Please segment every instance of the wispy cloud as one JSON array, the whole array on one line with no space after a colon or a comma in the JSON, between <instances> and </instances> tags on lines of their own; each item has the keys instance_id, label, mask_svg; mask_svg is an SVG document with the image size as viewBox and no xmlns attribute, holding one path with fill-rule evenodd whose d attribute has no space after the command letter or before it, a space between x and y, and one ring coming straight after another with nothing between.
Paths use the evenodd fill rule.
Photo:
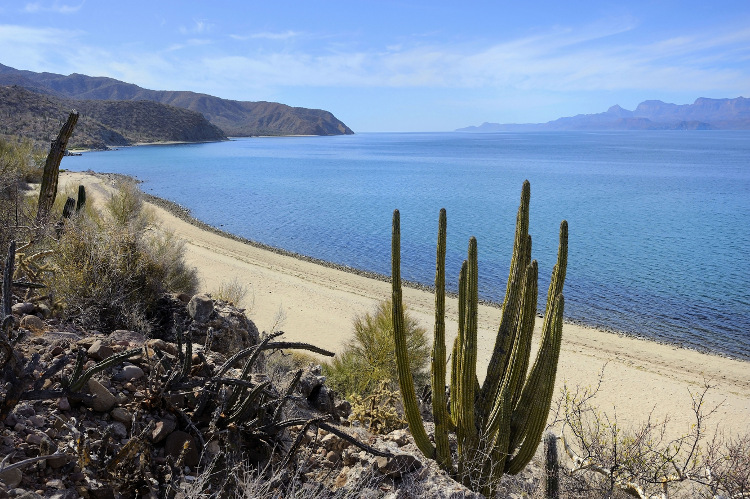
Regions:
<instances>
[{"instance_id":1,"label":"wispy cloud","mask_svg":"<svg viewBox=\"0 0 750 499\"><path fill-rule=\"evenodd\" d=\"M364 48L359 44L342 45L313 34L294 31L263 32L229 36L235 40L288 40L300 37L315 38L315 44L284 44L283 49L240 49L231 40L209 39L205 36L214 26L206 21L198 21L182 34L193 35L159 50L137 50L132 47L104 49L85 43L79 31L0 25L0 51L6 64L27 69L55 71L64 66L79 72L91 71L147 85L236 95L239 89L256 89L270 93L279 88L320 86L361 88L382 87L386 88L491 89L514 91L559 92L615 91L624 90L705 92L709 91L740 92L750 87L750 65L740 62L750 60L750 28L740 27L672 34L643 40L634 21L625 19L582 27L555 26L526 36L487 43L473 41L460 44L428 43L422 38L384 43L382 47ZM69 41L64 51L58 41L63 38ZM190 51L179 50L187 47L196 48Z\"/></svg>"},{"instance_id":2,"label":"wispy cloud","mask_svg":"<svg viewBox=\"0 0 750 499\"><path fill-rule=\"evenodd\" d=\"M244 35L231 34L229 36L233 39L240 41L244 41L258 39L264 39L278 41L293 39L302 35L302 32L289 30L281 32L261 32Z\"/></svg>"},{"instance_id":3,"label":"wispy cloud","mask_svg":"<svg viewBox=\"0 0 750 499\"><path fill-rule=\"evenodd\" d=\"M216 25L205 20L193 19L194 24L192 26L186 27L183 26L179 28L180 33L185 34L206 34L212 31L215 26Z\"/></svg>"},{"instance_id":4,"label":"wispy cloud","mask_svg":"<svg viewBox=\"0 0 750 499\"><path fill-rule=\"evenodd\" d=\"M60 2L56 1L51 4L43 4L39 2L27 3L24 8L24 12L28 13L51 12L63 14L71 14L80 10L85 5L85 0L83 0L80 4L76 5L61 4Z\"/></svg>"}]
</instances>

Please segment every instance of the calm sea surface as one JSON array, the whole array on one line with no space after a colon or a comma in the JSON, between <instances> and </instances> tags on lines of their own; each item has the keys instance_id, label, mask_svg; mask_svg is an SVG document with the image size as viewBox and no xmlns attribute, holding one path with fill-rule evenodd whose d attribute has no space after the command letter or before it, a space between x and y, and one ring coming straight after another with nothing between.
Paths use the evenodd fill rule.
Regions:
<instances>
[{"instance_id":1,"label":"calm sea surface","mask_svg":"<svg viewBox=\"0 0 750 499\"><path fill-rule=\"evenodd\" d=\"M530 231L533 238L533 255L540 263L540 291L543 300L556 254L560 220L569 220L569 263L565 290L567 318L599 327L750 359L750 132L699 131L574 133L570 132L509 134L405 133L360 134L352 136L239 139L224 143L137 147L64 158L64 169L124 173L144 180L143 190L188 207L196 218L249 239L332 262L390 275L390 239L392 210L401 211L403 278L428 284L433 283L438 211L445 206L448 214L447 280L454 291L469 237L475 235L479 243L480 291L483 298L499 302L504 294L521 185L528 178L532 187Z\"/></svg>"}]
</instances>

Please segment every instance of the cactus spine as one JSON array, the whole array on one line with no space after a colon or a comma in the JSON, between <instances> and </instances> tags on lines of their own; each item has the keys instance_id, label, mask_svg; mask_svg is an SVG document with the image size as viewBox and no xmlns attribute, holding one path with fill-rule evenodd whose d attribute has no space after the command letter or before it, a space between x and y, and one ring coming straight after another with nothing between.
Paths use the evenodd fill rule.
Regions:
<instances>
[{"instance_id":1,"label":"cactus spine","mask_svg":"<svg viewBox=\"0 0 750 499\"><path fill-rule=\"evenodd\" d=\"M531 342L537 310L538 266L531 258L531 238L528 232L529 220L530 186L527 180L523 185L516 225L514 248L498 333L483 385L479 385L476 372L478 317L478 255L476 238L470 238L467 258L462 267L459 279L458 314L458 334L453 346L451 361L451 387L450 416L445 398L445 265L446 223L445 209L440 212L437 249L435 287L435 329L432 364L433 409L435 425L435 447L426 434L414 391L405 339L400 274L400 219L398 210L394 211L392 243L392 277L393 321L399 379L407 420L418 447L426 455L466 485L489 496L496 490L497 483L504 473L517 474L530 461L541 439L552 397L561 342L564 299L562 294L567 264L567 221L561 222L558 255L549 288L539 351L530 370ZM448 432L455 428L458 446L457 466L454 467L448 443Z\"/></svg>"}]
</instances>

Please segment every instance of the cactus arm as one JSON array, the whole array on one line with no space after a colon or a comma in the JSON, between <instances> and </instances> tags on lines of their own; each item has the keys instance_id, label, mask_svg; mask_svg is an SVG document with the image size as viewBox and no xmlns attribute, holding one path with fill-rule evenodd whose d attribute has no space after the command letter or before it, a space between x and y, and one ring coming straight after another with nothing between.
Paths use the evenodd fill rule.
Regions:
<instances>
[{"instance_id":1,"label":"cactus arm","mask_svg":"<svg viewBox=\"0 0 750 499\"><path fill-rule=\"evenodd\" d=\"M81 374L80 377L74 377L70 382L69 388L70 392L76 392L83 388L87 381L96 373L113 366L142 353L142 348L136 348L112 355L105 360L99 362Z\"/></svg>"},{"instance_id":2,"label":"cactus arm","mask_svg":"<svg viewBox=\"0 0 750 499\"><path fill-rule=\"evenodd\" d=\"M459 424L460 411L459 411L462 385L459 379L462 365L465 321L466 303L466 277L468 270L468 262L464 260L459 274L458 315L458 329L457 336L454 343L452 363L451 384L451 411L452 419L457 428L458 443L459 447L462 445L462 438L461 427Z\"/></svg>"},{"instance_id":3,"label":"cactus arm","mask_svg":"<svg viewBox=\"0 0 750 499\"><path fill-rule=\"evenodd\" d=\"M401 290L400 265L400 216L398 210L395 210L393 215L392 238L392 290L393 312L392 318L394 333L396 358L399 381L405 411L410 430L417 446L424 455L430 458L435 458L435 448L430 441L424 427L416 397L412 375L409 365Z\"/></svg>"},{"instance_id":4,"label":"cactus arm","mask_svg":"<svg viewBox=\"0 0 750 499\"><path fill-rule=\"evenodd\" d=\"M478 434L475 416L476 374L477 342L478 283L477 276L478 269L476 240L473 236L469 242L467 263L466 286L465 323L461 356L459 360L459 380L460 384L459 397L459 425L463 431L463 438L459 437L468 453L464 451L464 457L471 459L476 450L478 442Z\"/></svg>"},{"instance_id":5,"label":"cactus arm","mask_svg":"<svg viewBox=\"0 0 750 499\"><path fill-rule=\"evenodd\" d=\"M511 393L512 399L512 407L515 408L521 393L530 361L531 346L537 310L538 290L538 265L535 259L527 266L526 287L519 320L519 337L517 341L522 344L523 349L518 358L519 365L517 367L519 374L518 382Z\"/></svg>"},{"instance_id":6,"label":"cactus arm","mask_svg":"<svg viewBox=\"0 0 750 499\"><path fill-rule=\"evenodd\" d=\"M530 200L530 185L527 179L523 185L517 216L513 253L511 260L507 287L502 309L501 319L492 355L488 367L480 398L481 404L480 410L484 418L488 418L496 394L509 360L518 318L518 308L520 304L525 270L531 259L531 240L528 232L529 226Z\"/></svg>"},{"instance_id":7,"label":"cactus arm","mask_svg":"<svg viewBox=\"0 0 750 499\"><path fill-rule=\"evenodd\" d=\"M524 426L517 435L524 439L518 451L506 464L506 471L511 474L518 474L533 457L540 441L546 423L553 394L562 335L563 321L564 298L561 293L556 298L551 311L553 316L550 322L549 334L545 335L539 355L529 376L529 382L527 386L538 386L529 402L530 410ZM523 393L520 402L525 402ZM539 375L537 380L537 371Z\"/></svg>"},{"instance_id":8,"label":"cactus arm","mask_svg":"<svg viewBox=\"0 0 750 499\"><path fill-rule=\"evenodd\" d=\"M563 288L566 275L568 247L568 225L566 220L563 220L560 225L558 255L557 263L554 267L548 290L547 301L544 318L543 328L549 327L547 326L553 315L548 313L556 297L563 292Z\"/></svg>"},{"instance_id":9,"label":"cactus arm","mask_svg":"<svg viewBox=\"0 0 750 499\"><path fill-rule=\"evenodd\" d=\"M445 208L440 210L439 221L438 238L436 259L435 296L435 317L434 338L432 356L432 377L433 411L435 426L435 432L436 452L438 464L445 469L450 469L452 465L448 435L449 417L447 410L445 397L446 363L445 328L445 261L446 253L447 221Z\"/></svg>"},{"instance_id":10,"label":"cactus arm","mask_svg":"<svg viewBox=\"0 0 750 499\"><path fill-rule=\"evenodd\" d=\"M86 193L85 188L83 185L79 185L78 190L76 208L76 212L80 211L85 205L86 201Z\"/></svg>"},{"instance_id":11,"label":"cactus arm","mask_svg":"<svg viewBox=\"0 0 750 499\"><path fill-rule=\"evenodd\" d=\"M528 366L533 332L533 317L530 330L519 328L507 369L498 395L493 402L492 410L485 430L487 434L493 435L498 431L510 433L502 423L508 416L514 406L514 399L521 390ZM525 274L526 283L524 298L524 305L519 324L528 325L528 314L535 315L536 297L537 288L536 284L538 271L537 262L533 261L527 268ZM507 444L503 452L507 453Z\"/></svg>"}]
</instances>

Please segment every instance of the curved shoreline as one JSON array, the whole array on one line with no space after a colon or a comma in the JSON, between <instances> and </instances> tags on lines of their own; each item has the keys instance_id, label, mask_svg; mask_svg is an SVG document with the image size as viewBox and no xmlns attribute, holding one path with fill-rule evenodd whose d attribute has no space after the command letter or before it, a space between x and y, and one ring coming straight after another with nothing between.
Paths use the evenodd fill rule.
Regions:
<instances>
[{"instance_id":1,"label":"curved shoreline","mask_svg":"<svg viewBox=\"0 0 750 499\"><path fill-rule=\"evenodd\" d=\"M325 267L388 283L392 282L390 276L328 261L273 246L246 238L226 231L204 222L191 214L191 210L173 201L140 191L149 202L166 210L178 218L198 228L215 234L262 250L308 262ZM648 341L663 345L734 360L750 363L750 359L724 352L713 351L707 348L703 349L631 332L618 330L613 328L591 324L581 320L575 320L565 319L565 323L592 329L642 341ZM409 288L435 294L435 287L414 281L402 280L402 285ZM479 304L498 309L502 309L502 303L480 299ZM128 179L139 183L142 181L126 175L101 173L97 175L108 175ZM457 298L457 293L446 291L446 297ZM544 315L538 311L537 315L540 319Z\"/></svg>"},{"instance_id":2,"label":"curved shoreline","mask_svg":"<svg viewBox=\"0 0 750 499\"><path fill-rule=\"evenodd\" d=\"M250 289L242 305L259 330L285 330L290 339L307 342L340 353L352 336L352 319L371 311L391 293L387 277L371 275L245 240L192 218L187 210L173 202L148 196L145 200L154 212L156 224L185 241L185 262L197 269L201 280L201 291L212 292L225 283L235 282ZM707 383L717 387L705 399L706 407L719 406L713 421L729 432L750 433L750 370L745 362L651 341L566 322L556 381L556 394L565 385L572 387L596 386L598 379L602 382L597 404L606 413L614 410L623 422L638 423L650 413L657 419L670 419L670 435L682 435L691 424L692 402L690 395ZM477 368L481 378L489 362L494 345L501 311L497 306L480 305ZM414 319L431 335L434 322L434 294L422 287L414 288L404 286L404 301ZM85 184L91 200L103 201L111 190L116 176L69 172L62 176L61 184ZM446 340L450 345L458 334L458 310L456 298L446 298ZM542 321L536 321L534 345L538 345Z\"/></svg>"}]
</instances>

